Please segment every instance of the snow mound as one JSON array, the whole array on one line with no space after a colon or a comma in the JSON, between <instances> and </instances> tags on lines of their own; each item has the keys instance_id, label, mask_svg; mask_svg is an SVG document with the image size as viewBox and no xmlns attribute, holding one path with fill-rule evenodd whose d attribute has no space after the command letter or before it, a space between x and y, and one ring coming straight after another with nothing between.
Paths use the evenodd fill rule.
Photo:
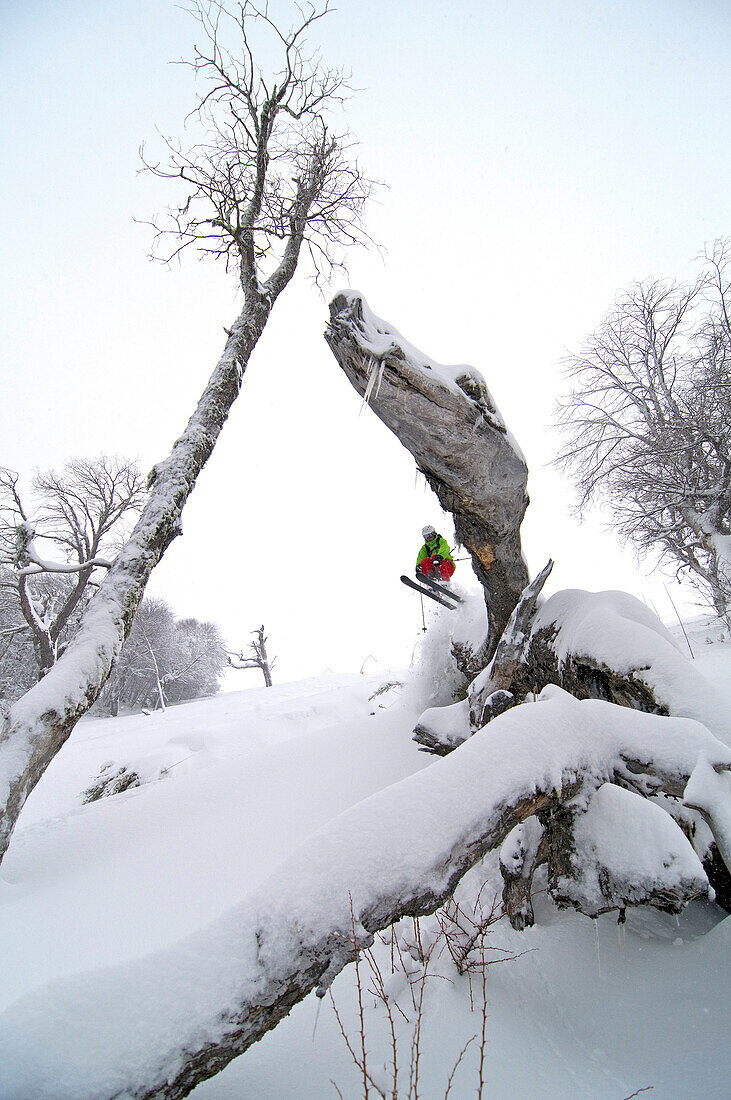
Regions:
<instances>
[{"instance_id":1,"label":"snow mound","mask_svg":"<svg viewBox=\"0 0 731 1100\"><path fill-rule=\"evenodd\" d=\"M574 862L580 873L578 879L561 879L556 894L581 907L581 911L591 916L612 908L637 905L659 894L664 895L665 907L671 911L679 911L690 899L708 895L708 881L699 859L690 843L668 814L659 806L613 784L606 783L595 792L585 813L579 815L574 830L575 849Z\"/></svg>"},{"instance_id":2,"label":"snow mound","mask_svg":"<svg viewBox=\"0 0 731 1100\"><path fill-rule=\"evenodd\" d=\"M454 611L435 605L429 607L428 627L418 643L406 689L406 696L414 706L423 708L447 706L455 702L455 695L466 687L465 677L459 670L453 651L455 646L477 653L483 644L487 631L487 615L482 588L461 586L453 583L451 588L465 601Z\"/></svg>"},{"instance_id":3,"label":"snow mound","mask_svg":"<svg viewBox=\"0 0 731 1100\"><path fill-rule=\"evenodd\" d=\"M671 715L692 718L702 723L727 744L731 744L731 715L723 697L683 653L670 632L646 606L628 593L617 591L590 592L582 590L563 590L549 597L537 613L532 625L532 635L543 629L554 629L556 633L552 646L562 664L572 655L589 659L645 684Z\"/></svg>"}]
</instances>

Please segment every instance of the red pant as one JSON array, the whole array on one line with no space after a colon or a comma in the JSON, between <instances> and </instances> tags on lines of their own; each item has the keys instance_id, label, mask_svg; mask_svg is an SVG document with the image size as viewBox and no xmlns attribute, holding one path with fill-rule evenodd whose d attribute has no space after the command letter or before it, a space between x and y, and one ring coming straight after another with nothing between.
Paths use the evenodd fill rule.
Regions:
<instances>
[{"instance_id":1,"label":"red pant","mask_svg":"<svg viewBox=\"0 0 731 1100\"><path fill-rule=\"evenodd\" d=\"M424 558L421 563L421 568L422 572L425 576L429 576L433 572L438 573L443 581L447 581L451 578L455 571L455 566L452 561L444 560L437 564L430 558Z\"/></svg>"}]
</instances>

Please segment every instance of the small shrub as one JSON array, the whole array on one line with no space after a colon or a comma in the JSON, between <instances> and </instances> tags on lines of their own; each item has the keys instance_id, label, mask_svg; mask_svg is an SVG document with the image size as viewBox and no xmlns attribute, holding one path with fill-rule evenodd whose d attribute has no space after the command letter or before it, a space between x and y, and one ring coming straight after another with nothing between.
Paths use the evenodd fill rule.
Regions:
<instances>
[{"instance_id":1,"label":"small shrub","mask_svg":"<svg viewBox=\"0 0 731 1100\"><path fill-rule=\"evenodd\" d=\"M114 765L111 761L102 766L97 780L83 792L82 803L87 804L98 800L104 797L108 797L119 794L127 790L141 785L141 780L137 773L122 766L115 772L113 771Z\"/></svg>"}]
</instances>

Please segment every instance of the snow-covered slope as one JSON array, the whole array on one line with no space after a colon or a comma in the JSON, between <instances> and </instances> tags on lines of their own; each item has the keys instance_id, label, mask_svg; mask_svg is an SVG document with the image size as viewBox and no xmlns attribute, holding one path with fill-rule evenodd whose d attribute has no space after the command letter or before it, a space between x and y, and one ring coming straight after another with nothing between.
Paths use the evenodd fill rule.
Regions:
<instances>
[{"instance_id":1,"label":"snow-covered slope","mask_svg":"<svg viewBox=\"0 0 731 1100\"><path fill-rule=\"evenodd\" d=\"M349 806L431 763L410 740L410 731L426 700L424 693L394 688L374 697L385 678L353 675L225 695L148 716L82 722L30 797L0 875L0 1011L55 978L102 968L172 944L242 902L304 839ZM539 1091L545 1097L624 1097L651 1086L656 1097L727 1097L731 1058L727 1036L731 997L727 978L731 925L714 906L695 904L678 918L638 910L621 929L612 915L595 920L556 911L546 899L538 899L536 927L520 934L501 921L489 931L491 957L528 952L487 970L487 1028L484 1052L485 1096L499 1098ZM280 1026L217 1077L198 1087L195 1097L319 1100L336 1094L332 1079L346 1098L363 1096L363 1085L342 1040L331 1004L309 997ZM444 951L435 953L425 987L419 1094L425 1100L444 1096L448 1078L466 1042L482 1028L477 994L471 1011L467 976L458 976ZM143 785L83 806L80 797L107 762L136 770ZM410 1031L415 1015L402 969L389 978L410 1021L396 1020L402 1060L399 1095L408 1096ZM366 995L368 1042L374 1079L383 1081L389 1048L381 1009ZM347 1033L359 1044L356 979L351 966L334 983L333 994ZM450 1097L476 1095L480 1040L474 1040L456 1071ZM705 664L728 699L731 647L716 645ZM471 904L485 879L484 901L496 881L494 859L471 873L460 895ZM44 1045L42 1017L28 1045ZM420 932L428 943L435 927L424 921ZM388 970L389 945L377 956Z\"/></svg>"},{"instance_id":2,"label":"snow-covered slope","mask_svg":"<svg viewBox=\"0 0 731 1100\"><path fill-rule=\"evenodd\" d=\"M0 924L2 1006L40 983L59 976L129 958L167 944L218 916L244 897L305 837L350 805L427 763L407 738L394 736L393 698L368 700L383 678L335 677L223 695L149 715L81 722L28 801L2 869ZM153 782L83 806L81 796L107 761L125 764Z\"/></svg>"}]
</instances>

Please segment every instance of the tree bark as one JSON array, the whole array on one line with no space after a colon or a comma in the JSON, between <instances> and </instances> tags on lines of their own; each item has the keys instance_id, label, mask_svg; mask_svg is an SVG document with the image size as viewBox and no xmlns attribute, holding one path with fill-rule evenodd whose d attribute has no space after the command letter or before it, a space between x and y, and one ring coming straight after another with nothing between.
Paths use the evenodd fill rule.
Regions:
<instances>
[{"instance_id":1,"label":"tree bark","mask_svg":"<svg viewBox=\"0 0 731 1100\"><path fill-rule=\"evenodd\" d=\"M529 578L521 550L520 527L528 503L526 463L509 435L480 375L468 369L439 368L406 343L397 331L373 316L362 298L352 291L336 296L330 304L331 321L324 337L351 384L366 399L376 414L411 453L444 509L453 514L457 539L469 551L476 574L485 591L489 627L483 658L488 661Z\"/></svg>"},{"instance_id":2,"label":"tree bark","mask_svg":"<svg viewBox=\"0 0 731 1100\"><path fill-rule=\"evenodd\" d=\"M13 705L0 733L0 860L7 849L14 826L27 797L80 718L97 698L128 634L149 576L174 538L181 532L181 513L197 477L211 453L237 395L251 353L266 323L273 300L261 293L255 301L248 300L232 328L223 353L182 436L175 443L169 456L152 469L148 483L149 493L145 507L131 535L88 606L72 643L39 683Z\"/></svg>"},{"instance_id":3,"label":"tree bark","mask_svg":"<svg viewBox=\"0 0 731 1100\"><path fill-rule=\"evenodd\" d=\"M472 732L476 732L498 713L507 708L508 700L504 697L508 694L518 703L514 686L517 672L523 660L532 620L541 591L554 566L551 559L524 590L499 641L491 663L472 683L468 692L470 725Z\"/></svg>"},{"instance_id":4,"label":"tree bark","mask_svg":"<svg viewBox=\"0 0 731 1100\"><path fill-rule=\"evenodd\" d=\"M528 819L514 830L514 834L506 840L500 855L500 868L504 883L502 898L504 908L512 927L521 932L534 924L534 913L532 901L534 872L548 860L548 847L547 832L536 817Z\"/></svg>"},{"instance_id":5,"label":"tree bark","mask_svg":"<svg viewBox=\"0 0 731 1100\"><path fill-rule=\"evenodd\" d=\"M569 653L563 660L557 653L554 644L557 632L555 628L546 627L532 633L528 641L523 661L516 668L509 689L519 697L540 693L546 685L553 684L561 687L578 699L598 699L652 714L670 715L668 703L658 699L651 688L633 674L639 670L634 669L627 673L620 673L605 663L589 655Z\"/></svg>"}]
</instances>

